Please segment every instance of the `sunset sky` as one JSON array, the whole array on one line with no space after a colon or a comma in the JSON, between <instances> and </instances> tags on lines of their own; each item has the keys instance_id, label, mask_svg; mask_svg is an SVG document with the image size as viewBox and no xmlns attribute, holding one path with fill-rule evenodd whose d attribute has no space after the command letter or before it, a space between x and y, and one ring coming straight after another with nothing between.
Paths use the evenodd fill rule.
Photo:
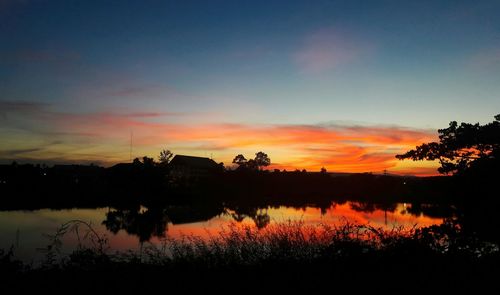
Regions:
<instances>
[{"instance_id":1,"label":"sunset sky","mask_svg":"<svg viewBox=\"0 0 500 295\"><path fill-rule=\"evenodd\" d=\"M130 144L132 135L132 157L157 157L161 149L169 149L175 153L209 157L228 165L237 153L252 158L260 149L270 155L274 168L318 170L324 166L330 171L359 172L380 172L385 169L394 173L424 175L435 173L435 163L398 161L393 156L424 142L436 140L438 128L445 128L451 120L486 123L500 112L500 1L173 1L90 1L0 0L0 162L95 163L107 166L130 160Z\"/></svg>"}]
</instances>

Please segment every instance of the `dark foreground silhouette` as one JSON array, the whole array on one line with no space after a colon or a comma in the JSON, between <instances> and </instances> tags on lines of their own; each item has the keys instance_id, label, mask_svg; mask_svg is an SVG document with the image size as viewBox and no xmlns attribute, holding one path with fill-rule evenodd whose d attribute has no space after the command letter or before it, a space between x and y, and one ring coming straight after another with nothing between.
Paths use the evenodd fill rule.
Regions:
<instances>
[{"instance_id":1,"label":"dark foreground silhouette","mask_svg":"<svg viewBox=\"0 0 500 295\"><path fill-rule=\"evenodd\" d=\"M90 292L130 292L151 293L155 291L183 293L215 292L224 294L266 292L336 292L388 294L411 293L474 294L498 291L497 279L500 274L500 256L497 247L468 235L464 235L460 227L451 222L438 226L414 230L384 230L366 226L347 223L337 227L307 227L299 223L286 223L260 230L254 228L230 229L207 241L191 237L181 240L166 240L160 247L146 246L138 253L112 253L106 246L106 241L93 232L88 235L95 241L90 248L82 246L68 256L58 257L57 237L47 250L47 258L41 266L35 267L14 260L9 253L3 252L0 258L0 271L3 279L2 290L23 293L43 290L54 293L86 294Z\"/></svg>"}]
</instances>

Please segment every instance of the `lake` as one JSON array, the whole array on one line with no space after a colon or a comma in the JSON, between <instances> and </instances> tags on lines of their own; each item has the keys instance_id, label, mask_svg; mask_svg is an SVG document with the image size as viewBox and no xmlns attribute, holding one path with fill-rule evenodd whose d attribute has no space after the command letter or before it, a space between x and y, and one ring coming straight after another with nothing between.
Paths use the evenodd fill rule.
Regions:
<instances>
[{"instance_id":1,"label":"lake","mask_svg":"<svg viewBox=\"0 0 500 295\"><path fill-rule=\"evenodd\" d=\"M46 235L54 234L61 225L72 220L80 220L88 223L100 234L107 238L111 251L137 250L145 243L159 244L163 238L179 238L185 235L193 235L206 238L210 235L215 235L222 229L234 224L262 228L271 224L292 221L299 221L305 224L314 226L322 224L334 226L347 221L362 224L369 224L375 227L391 228L400 226L407 227L424 227L441 224L446 216L439 210L435 210L435 206L400 203L385 205L355 202L332 203L328 206L321 207L310 205L301 207L281 206L254 207L216 206L212 208L205 206L169 206L161 209L144 207L121 209L108 208L59 210L45 209L30 211L0 211L0 248L6 249L13 248L16 257L27 262L38 262L44 255L42 250L50 243ZM63 244L62 253L70 253L82 238L85 228L81 226L78 234L74 231L68 231L62 238Z\"/></svg>"}]
</instances>

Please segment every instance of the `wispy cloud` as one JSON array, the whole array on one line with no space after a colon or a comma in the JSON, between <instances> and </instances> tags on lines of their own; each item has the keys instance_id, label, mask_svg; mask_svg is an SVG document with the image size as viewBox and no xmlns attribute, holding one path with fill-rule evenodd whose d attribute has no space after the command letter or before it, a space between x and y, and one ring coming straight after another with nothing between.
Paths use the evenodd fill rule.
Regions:
<instances>
[{"instance_id":1,"label":"wispy cloud","mask_svg":"<svg viewBox=\"0 0 500 295\"><path fill-rule=\"evenodd\" d=\"M0 151L0 158L17 158L21 157L25 154L33 153L34 152L38 152L44 149L38 147L36 148L17 149L5 150Z\"/></svg>"},{"instance_id":2,"label":"wispy cloud","mask_svg":"<svg viewBox=\"0 0 500 295\"><path fill-rule=\"evenodd\" d=\"M40 62L63 63L81 60L81 55L77 52L60 49L58 50L42 50L24 49L20 49L15 51L0 51L0 63L35 63Z\"/></svg>"},{"instance_id":3,"label":"wispy cloud","mask_svg":"<svg viewBox=\"0 0 500 295\"><path fill-rule=\"evenodd\" d=\"M469 66L473 69L486 69L486 70L495 68L496 69L500 68L500 46L494 47L484 48L476 52L469 58L468 62Z\"/></svg>"},{"instance_id":4,"label":"wispy cloud","mask_svg":"<svg viewBox=\"0 0 500 295\"><path fill-rule=\"evenodd\" d=\"M68 159L73 157L84 158L84 153L99 155L109 159L128 159L130 133L133 132L133 143L135 151L154 156L160 147L168 147L178 153L192 153L196 154L215 153L218 161L230 163L235 154L244 153L248 156L257 151L262 150L268 152L277 164L273 167L290 169L301 168L316 170L324 166L330 170L358 172L367 171L378 171L395 167L397 163L394 155L436 138L433 131L392 126L361 126L341 124L317 125L290 125L262 124L258 125L214 123L210 124L182 124L169 121L170 116L179 115L159 112L127 112L67 113L51 111L43 105L26 103L18 104L10 103L10 112L27 115L34 112L41 125L47 126L55 138L64 139L64 143L51 148L52 155L57 152L65 154ZM14 146L8 148L10 156L18 148ZM85 141L79 140L81 134L89 135ZM33 149L30 154L36 157L36 147L27 147ZM97 160L97 156L90 157Z\"/></svg>"},{"instance_id":5,"label":"wispy cloud","mask_svg":"<svg viewBox=\"0 0 500 295\"><path fill-rule=\"evenodd\" d=\"M326 28L315 32L306 37L300 49L293 55L293 59L301 71L305 73L320 74L338 67L355 61L371 51L372 47L364 42L357 40L346 34L331 28Z\"/></svg>"},{"instance_id":6,"label":"wispy cloud","mask_svg":"<svg viewBox=\"0 0 500 295\"><path fill-rule=\"evenodd\" d=\"M0 114L15 113L28 113L33 114L35 113L43 110L49 106L49 104L40 102L28 101L10 101L0 100Z\"/></svg>"},{"instance_id":7,"label":"wispy cloud","mask_svg":"<svg viewBox=\"0 0 500 295\"><path fill-rule=\"evenodd\" d=\"M101 95L105 97L120 97L124 98L131 97L149 97L160 96L161 94L168 93L172 92L171 89L167 89L166 87L162 87L158 85L144 85L135 83L137 85L116 85L107 90L103 88Z\"/></svg>"}]
</instances>

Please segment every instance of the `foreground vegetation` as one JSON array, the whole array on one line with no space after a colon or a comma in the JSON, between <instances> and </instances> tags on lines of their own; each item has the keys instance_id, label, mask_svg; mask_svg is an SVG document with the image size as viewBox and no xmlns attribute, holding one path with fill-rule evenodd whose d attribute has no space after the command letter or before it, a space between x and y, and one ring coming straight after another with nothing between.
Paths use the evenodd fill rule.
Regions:
<instances>
[{"instance_id":1,"label":"foreground vegetation","mask_svg":"<svg viewBox=\"0 0 500 295\"><path fill-rule=\"evenodd\" d=\"M140 252L113 253L106 240L85 223L78 221L72 221L62 226L51 238L51 242L46 251L46 258L40 266L27 265L14 259L12 252L1 252L0 264L4 289L25 292L43 289L58 292L86 293L95 290L116 292L125 291L150 292L158 288L188 292L199 291L217 291L221 293L235 293L274 289L282 291L320 291L335 290L379 292L388 293L392 290L429 291L476 293L489 287L497 287L494 283L500 272L500 258L498 246L464 234L459 226L451 221L438 226L423 228L395 228L388 230L346 222L340 226L307 226L299 222L292 222L272 225L260 230L235 224L222 230L219 234L206 239L193 236L186 236L180 239L164 239L160 245L145 244ZM75 251L68 255L60 255L61 237L71 232L79 235L81 243Z\"/></svg>"}]
</instances>

